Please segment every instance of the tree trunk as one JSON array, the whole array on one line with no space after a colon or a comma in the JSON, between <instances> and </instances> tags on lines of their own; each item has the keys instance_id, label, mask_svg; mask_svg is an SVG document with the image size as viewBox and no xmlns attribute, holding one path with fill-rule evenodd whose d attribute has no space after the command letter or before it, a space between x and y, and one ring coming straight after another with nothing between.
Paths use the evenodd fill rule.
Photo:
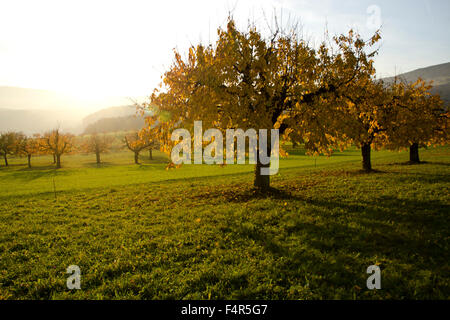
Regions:
<instances>
[{"instance_id":1,"label":"tree trunk","mask_svg":"<svg viewBox=\"0 0 450 320\"><path fill-rule=\"evenodd\" d=\"M101 163L100 154L99 152L96 152L96 163L99 164Z\"/></svg>"},{"instance_id":2,"label":"tree trunk","mask_svg":"<svg viewBox=\"0 0 450 320\"><path fill-rule=\"evenodd\" d=\"M420 163L419 154L419 147L418 143L413 143L410 147L410 163L412 163L416 164Z\"/></svg>"},{"instance_id":3,"label":"tree trunk","mask_svg":"<svg viewBox=\"0 0 450 320\"><path fill-rule=\"evenodd\" d=\"M153 160L152 154L152 150L150 147L149 152L149 159L152 160Z\"/></svg>"},{"instance_id":4,"label":"tree trunk","mask_svg":"<svg viewBox=\"0 0 450 320\"><path fill-rule=\"evenodd\" d=\"M139 164L139 152L134 152L134 158L135 164Z\"/></svg>"},{"instance_id":5,"label":"tree trunk","mask_svg":"<svg viewBox=\"0 0 450 320\"><path fill-rule=\"evenodd\" d=\"M4 157L5 165L7 168L8 164L7 155L5 152Z\"/></svg>"},{"instance_id":6,"label":"tree trunk","mask_svg":"<svg viewBox=\"0 0 450 320\"><path fill-rule=\"evenodd\" d=\"M363 170L367 172L368 172L372 171L371 162L371 148L370 143L365 143L361 145L362 157L362 162Z\"/></svg>"},{"instance_id":7,"label":"tree trunk","mask_svg":"<svg viewBox=\"0 0 450 320\"><path fill-rule=\"evenodd\" d=\"M265 191L269 190L270 186L270 175L262 175L261 172L261 168L268 168L270 167L270 163L266 165L262 164L259 160L259 156L256 164L255 167L254 187L260 190L261 191Z\"/></svg>"},{"instance_id":8,"label":"tree trunk","mask_svg":"<svg viewBox=\"0 0 450 320\"><path fill-rule=\"evenodd\" d=\"M57 154L56 157L56 168L61 168L61 155Z\"/></svg>"},{"instance_id":9,"label":"tree trunk","mask_svg":"<svg viewBox=\"0 0 450 320\"><path fill-rule=\"evenodd\" d=\"M28 161L28 168L31 168L31 154L29 154L27 155Z\"/></svg>"},{"instance_id":10,"label":"tree trunk","mask_svg":"<svg viewBox=\"0 0 450 320\"><path fill-rule=\"evenodd\" d=\"M271 147L272 149L271 141L271 137L270 133L266 136L267 141L266 150L260 150L261 145L258 141L258 146L255 151L256 151L256 163L255 168L254 187L260 191L265 192L270 189L270 174L265 175L261 174L261 168L265 168L268 173L270 172L270 161L266 164L261 163L260 158L260 151L266 152L265 156L270 157L271 155ZM260 140L263 137L259 137Z\"/></svg>"},{"instance_id":11,"label":"tree trunk","mask_svg":"<svg viewBox=\"0 0 450 320\"><path fill-rule=\"evenodd\" d=\"M56 164L56 156L57 155L53 154L53 164Z\"/></svg>"}]
</instances>

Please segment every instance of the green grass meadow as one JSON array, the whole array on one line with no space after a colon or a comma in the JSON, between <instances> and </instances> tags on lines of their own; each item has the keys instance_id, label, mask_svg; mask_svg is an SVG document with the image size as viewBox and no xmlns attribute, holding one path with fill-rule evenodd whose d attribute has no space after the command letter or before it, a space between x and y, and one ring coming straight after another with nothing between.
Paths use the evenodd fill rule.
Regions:
<instances>
[{"instance_id":1,"label":"green grass meadow","mask_svg":"<svg viewBox=\"0 0 450 320\"><path fill-rule=\"evenodd\" d=\"M94 154L62 156L63 169L55 170L48 156L32 158L33 168L28 169L24 158L11 158L9 168L0 167L0 299L450 299L449 241L450 147L420 149L422 165L406 165L409 156L406 152L372 151L372 164L376 172L368 174L361 172L361 152L355 148L326 157L308 157L302 149L289 150L289 158L281 159L279 173L271 178L274 189L269 195L259 195L252 188L254 166L250 165L185 165L178 169L166 170L167 157L159 152L153 152L154 160L149 160L146 152L141 154L141 165L133 165L133 154L125 151L103 155L103 165L97 167ZM381 290L370 290L366 288L367 267L375 264L381 267ZM66 267L77 264L81 270L81 290L67 290Z\"/></svg>"}]
</instances>

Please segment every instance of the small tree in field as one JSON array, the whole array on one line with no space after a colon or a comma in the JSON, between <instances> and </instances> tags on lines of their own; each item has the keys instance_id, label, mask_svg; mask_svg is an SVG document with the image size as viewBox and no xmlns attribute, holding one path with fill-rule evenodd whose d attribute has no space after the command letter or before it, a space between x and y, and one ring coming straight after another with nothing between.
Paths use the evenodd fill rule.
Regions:
<instances>
[{"instance_id":1,"label":"small tree in field","mask_svg":"<svg viewBox=\"0 0 450 320\"><path fill-rule=\"evenodd\" d=\"M135 132L132 134L125 135L124 140L125 145L128 149L134 153L134 160L135 164L139 164L139 155L141 151L148 148L152 144L149 140L141 138L138 132Z\"/></svg>"},{"instance_id":2,"label":"small tree in field","mask_svg":"<svg viewBox=\"0 0 450 320\"><path fill-rule=\"evenodd\" d=\"M387 127L385 146L389 149L398 150L409 148L410 154L410 163L415 164L420 163L419 152L419 147L433 145L444 144L449 142L448 128L450 119L443 102L439 95L430 93L432 86L419 78L415 83L407 83L404 81L394 82L391 86L394 96L392 103L393 110L390 123Z\"/></svg>"},{"instance_id":3,"label":"small tree in field","mask_svg":"<svg viewBox=\"0 0 450 320\"><path fill-rule=\"evenodd\" d=\"M40 153L41 149L41 138L39 134L36 134L31 137L28 137L23 135L17 144L17 154L26 156L27 158L27 163L29 168L31 168L31 160L32 156Z\"/></svg>"},{"instance_id":4,"label":"small tree in field","mask_svg":"<svg viewBox=\"0 0 450 320\"><path fill-rule=\"evenodd\" d=\"M45 151L54 155L56 159L56 168L61 168L61 155L71 152L74 146L74 135L66 133L68 134L61 133L59 129L55 129L51 131L46 133L45 133L42 139L42 146Z\"/></svg>"},{"instance_id":5,"label":"small tree in field","mask_svg":"<svg viewBox=\"0 0 450 320\"><path fill-rule=\"evenodd\" d=\"M147 144L147 149L149 152L149 160L153 160L153 155L152 151L155 149L159 148L159 144L156 138L156 137L158 133L158 128L155 126L148 126L150 127L145 127L139 131L139 136L142 141L146 144Z\"/></svg>"},{"instance_id":6,"label":"small tree in field","mask_svg":"<svg viewBox=\"0 0 450 320\"><path fill-rule=\"evenodd\" d=\"M109 152L112 146L113 138L104 134L100 135L95 133L85 139L81 145L81 150L87 153L95 153L96 157L96 163L99 164L101 163L101 154Z\"/></svg>"},{"instance_id":7,"label":"small tree in field","mask_svg":"<svg viewBox=\"0 0 450 320\"><path fill-rule=\"evenodd\" d=\"M19 133L13 132L7 132L0 134L0 155L4 158L5 166L8 166L8 155L12 155L16 153L17 147L17 143L19 139Z\"/></svg>"}]
</instances>

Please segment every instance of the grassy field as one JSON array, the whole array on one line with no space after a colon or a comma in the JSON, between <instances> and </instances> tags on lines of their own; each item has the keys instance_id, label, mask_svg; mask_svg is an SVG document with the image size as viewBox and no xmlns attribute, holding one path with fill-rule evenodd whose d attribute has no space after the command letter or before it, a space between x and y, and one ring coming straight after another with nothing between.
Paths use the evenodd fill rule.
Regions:
<instances>
[{"instance_id":1,"label":"grassy field","mask_svg":"<svg viewBox=\"0 0 450 320\"><path fill-rule=\"evenodd\" d=\"M133 165L133 154L125 152L104 155L104 164L97 168L94 155L64 156L62 169L54 171L49 157L33 158L34 169L25 168L26 159L11 159L11 167L0 167L0 299L12 299L306 299L450 299L449 239L450 147L421 150L421 158L428 162L420 165L405 165L409 154L383 151L373 153L373 165L377 172L366 174L360 172L360 152L354 149L329 157L308 157L300 150L291 150L289 158L281 160L279 174L271 178L274 191L266 198L253 192L252 187L253 166L245 165L215 166L187 165L175 170L165 170L166 157L154 151L155 161L146 160L143 153L142 165ZM374 264L381 267L381 290L366 289L367 267ZM81 267L81 290L68 290L66 268L74 264Z\"/></svg>"}]
</instances>

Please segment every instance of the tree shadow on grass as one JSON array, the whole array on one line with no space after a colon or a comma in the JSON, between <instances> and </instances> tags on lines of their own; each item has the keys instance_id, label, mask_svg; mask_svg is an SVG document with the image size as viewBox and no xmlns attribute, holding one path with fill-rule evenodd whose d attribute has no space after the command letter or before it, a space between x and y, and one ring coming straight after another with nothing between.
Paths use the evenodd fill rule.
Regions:
<instances>
[{"instance_id":1,"label":"tree shadow on grass","mask_svg":"<svg viewBox=\"0 0 450 320\"><path fill-rule=\"evenodd\" d=\"M241 291L239 298L254 298L262 294L274 298L292 298L287 292L296 285L307 294L314 293L317 297L335 299L334 292L346 298L364 297L413 298L442 298L449 289L448 284L449 239L449 221L450 204L444 199L421 199L412 195L405 199L393 192L389 194L374 193L372 197L355 197L324 193L329 175L342 176L368 175L360 170L350 171L337 171L331 172L319 172L310 177L302 177L297 180L275 180L273 185L277 187L264 192L253 189L250 184L229 186L225 188L196 194L194 198L231 203L246 208L241 213L231 214L218 230L220 238L232 239L238 243L246 243L271 264L259 270L267 282L285 289L280 294L268 290L264 292ZM448 182L448 176L441 174L423 174L377 171L368 176L381 174L387 184L400 184L407 187L408 183L419 180L427 182ZM366 290L367 267L377 263L384 270L383 281L384 290L378 292ZM278 203L263 202L269 199L283 200ZM237 260L233 263L245 265L243 261ZM314 193L314 186L320 184L319 188ZM301 291L294 298L303 297ZM363 183L371 183L371 178Z\"/></svg>"},{"instance_id":2,"label":"tree shadow on grass","mask_svg":"<svg viewBox=\"0 0 450 320\"><path fill-rule=\"evenodd\" d=\"M342 288L351 295L354 283L361 287L365 287L365 269L371 264L379 263L382 269L388 268L396 274L384 279L390 296L407 297L437 297L443 295L446 289L444 270L449 258L448 248L449 220L447 214L450 210L450 206L441 201L421 200L409 200L405 206L405 200L394 197L381 197L359 204L329 199L303 199L300 195L294 198L306 201L308 210L292 211L280 211L275 222L276 232L266 219L249 216L235 217L227 221L228 226L221 230L226 236L256 243L276 262L276 267L267 271L278 285L288 287L292 285L292 279L298 279L299 283L305 283L305 277L311 278L313 274L321 275L321 281L311 284L313 288L324 283L329 287L321 293L322 297L333 298L333 288ZM422 272L432 272L440 277L435 284L421 278ZM416 287L420 280L424 281L418 291ZM401 290L394 286L405 286Z\"/></svg>"},{"instance_id":3,"label":"tree shadow on grass","mask_svg":"<svg viewBox=\"0 0 450 320\"><path fill-rule=\"evenodd\" d=\"M0 163L0 171L3 171L8 172L8 171L16 168L21 167L27 166L27 164L25 164L9 163L8 166L5 166L4 163Z\"/></svg>"},{"instance_id":4,"label":"tree shadow on grass","mask_svg":"<svg viewBox=\"0 0 450 320\"><path fill-rule=\"evenodd\" d=\"M223 190L209 190L205 193L199 193L191 198L206 199L223 199L227 202L238 203L244 203L252 200L275 199L293 199L292 194L288 191L283 190L272 187L265 191L260 190L255 188L244 186L237 187L233 187Z\"/></svg>"},{"instance_id":5,"label":"tree shadow on grass","mask_svg":"<svg viewBox=\"0 0 450 320\"><path fill-rule=\"evenodd\" d=\"M447 214L450 210L450 206L447 202L440 200L421 200L412 198L404 199L393 196L380 195L374 194L372 199L362 201L349 198L340 202L332 198L323 197L319 194L303 194L301 188L293 188L289 185L283 185L281 189L272 188L267 192L262 193L257 190L247 187L247 189L240 188L230 189L220 194L228 201L234 203L243 203L257 199L276 199L286 201L299 201L306 206L318 211L321 215L320 219L326 221L327 229L320 229L318 225L301 222L288 228L292 232L300 230L315 234L315 238L330 236L323 243L333 243L338 234L346 240L333 249L346 248L364 251L375 255L378 249L374 251L369 247L378 248L383 248L392 253L397 246L412 254L418 253L424 256L430 256L430 252L439 250L436 242L430 243L426 239L438 238L450 233L449 227L450 219ZM420 182L433 183L449 182L448 175L424 175L419 176ZM392 183L409 183L417 180L417 176L404 176L398 175L393 178ZM307 189L313 187L312 183L325 183L321 182L307 181L302 188ZM358 225L358 229L348 227L349 223ZM367 245L368 237L372 237L371 244ZM345 224L337 221L344 219ZM318 244L318 249L325 248ZM404 230L399 235L398 230ZM349 174L358 174L358 172L353 172ZM433 258L439 260L438 256ZM339 212L338 217L335 212Z\"/></svg>"},{"instance_id":6,"label":"tree shadow on grass","mask_svg":"<svg viewBox=\"0 0 450 320\"><path fill-rule=\"evenodd\" d=\"M388 172L394 175L390 180L390 182L395 183L403 183L410 184L419 181L422 183L450 183L450 176L447 174L426 174L413 172L409 174L405 175L404 173L398 172L392 172Z\"/></svg>"},{"instance_id":7,"label":"tree shadow on grass","mask_svg":"<svg viewBox=\"0 0 450 320\"><path fill-rule=\"evenodd\" d=\"M20 169L16 171L25 172L41 171L58 170L54 164L53 165L37 166L32 166L31 168L27 167L25 167L21 169Z\"/></svg>"},{"instance_id":8,"label":"tree shadow on grass","mask_svg":"<svg viewBox=\"0 0 450 320\"><path fill-rule=\"evenodd\" d=\"M149 159L149 157L143 154L139 156L139 162L142 164L159 164L164 163L162 164L167 164L169 161L167 157L162 155L153 155L153 159Z\"/></svg>"},{"instance_id":9,"label":"tree shadow on grass","mask_svg":"<svg viewBox=\"0 0 450 320\"><path fill-rule=\"evenodd\" d=\"M377 169L372 169L368 171L361 169L348 170L343 169L345 170L336 170L332 171L324 170L321 174L321 175L328 176L363 176L379 174L383 174L392 173L390 172Z\"/></svg>"},{"instance_id":10,"label":"tree shadow on grass","mask_svg":"<svg viewBox=\"0 0 450 320\"><path fill-rule=\"evenodd\" d=\"M12 172L6 176L2 177L2 179L5 179L21 181L30 181L45 177L51 177L66 176L70 174L68 171L64 170L55 169L55 166L49 166L47 167L25 168Z\"/></svg>"},{"instance_id":11,"label":"tree shadow on grass","mask_svg":"<svg viewBox=\"0 0 450 320\"><path fill-rule=\"evenodd\" d=\"M115 165L111 162L102 161L99 165L97 162L88 162L83 164L84 167L93 168L102 168L111 167Z\"/></svg>"},{"instance_id":12,"label":"tree shadow on grass","mask_svg":"<svg viewBox=\"0 0 450 320\"><path fill-rule=\"evenodd\" d=\"M434 165L446 166L450 166L450 162L429 162L431 161L427 162L426 163Z\"/></svg>"},{"instance_id":13,"label":"tree shadow on grass","mask_svg":"<svg viewBox=\"0 0 450 320\"><path fill-rule=\"evenodd\" d=\"M226 201L237 203L247 202L254 199L269 199L292 200L308 200L297 195L298 193L320 184L328 183L322 179L322 181L311 179L309 180L304 180L297 182L285 182L281 181L276 183L277 187L272 187L265 191L261 191L248 185L233 186L226 189L209 192L206 194L199 195L199 197L215 198L216 197L224 197ZM397 183L408 184L419 181L422 183L446 183L450 182L450 177L446 174L435 174L425 173L427 174L417 173L405 174L405 172L373 170L369 172L359 169L357 170L347 170L321 171L314 173L314 176L321 177L335 176L350 177L360 176L385 175L389 174L389 184L395 184Z\"/></svg>"},{"instance_id":14,"label":"tree shadow on grass","mask_svg":"<svg viewBox=\"0 0 450 320\"><path fill-rule=\"evenodd\" d=\"M421 161L417 163L417 162L406 161L404 162L396 162L387 164L387 165L392 166L399 166L397 165L404 166L412 166L427 165L425 164L431 165L450 166L450 162L441 162L425 161Z\"/></svg>"}]
</instances>

